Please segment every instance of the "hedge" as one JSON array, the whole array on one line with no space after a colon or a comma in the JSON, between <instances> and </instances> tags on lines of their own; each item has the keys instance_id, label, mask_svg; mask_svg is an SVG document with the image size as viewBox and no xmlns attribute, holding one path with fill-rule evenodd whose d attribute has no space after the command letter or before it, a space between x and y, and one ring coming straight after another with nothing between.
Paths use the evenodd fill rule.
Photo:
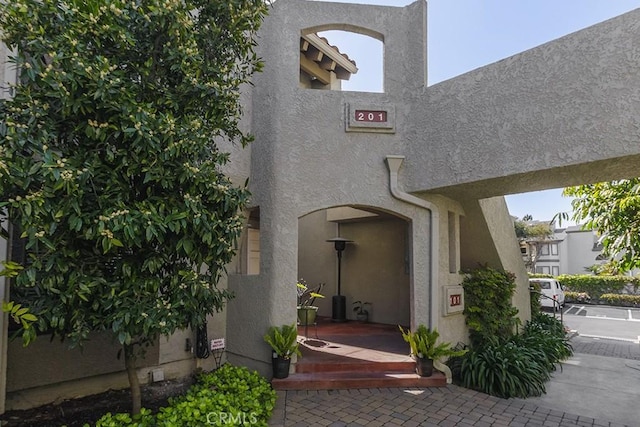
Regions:
<instances>
[{"instance_id":1,"label":"hedge","mask_svg":"<svg viewBox=\"0 0 640 427\"><path fill-rule=\"evenodd\" d=\"M600 301L611 305L624 306L640 306L640 295L618 294L604 294L600 296Z\"/></svg>"},{"instance_id":2,"label":"hedge","mask_svg":"<svg viewBox=\"0 0 640 427\"><path fill-rule=\"evenodd\" d=\"M580 293L587 293L593 300L599 300L603 294L618 294L629 284L633 286L633 291L637 292L640 285L640 281L638 277L624 276L606 276L584 275L561 275L556 277L567 290Z\"/></svg>"}]
</instances>

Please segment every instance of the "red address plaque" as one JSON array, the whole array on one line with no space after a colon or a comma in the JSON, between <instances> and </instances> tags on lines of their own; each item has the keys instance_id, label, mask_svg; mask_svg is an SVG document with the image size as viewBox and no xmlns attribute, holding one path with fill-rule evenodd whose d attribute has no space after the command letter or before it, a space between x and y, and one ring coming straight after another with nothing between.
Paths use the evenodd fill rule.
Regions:
<instances>
[{"instance_id":1,"label":"red address plaque","mask_svg":"<svg viewBox=\"0 0 640 427\"><path fill-rule=\"evenodd\" d=\"M450 306L457 306L461 305L462 299L460 294L452 294L454 295L450 295L449 300L450 298Z\"/></svg>"},{"instance_id":2,"label":"red address plaque","mask_svg":"<svg viewBox=\"0 0 640 427\"><path fill-rule=\"evenodd\" d=\"M377 123L382 122L387 122L387 111L367 110L355 110L355 122L373 122Z\"/></svg>"}]
</instances>

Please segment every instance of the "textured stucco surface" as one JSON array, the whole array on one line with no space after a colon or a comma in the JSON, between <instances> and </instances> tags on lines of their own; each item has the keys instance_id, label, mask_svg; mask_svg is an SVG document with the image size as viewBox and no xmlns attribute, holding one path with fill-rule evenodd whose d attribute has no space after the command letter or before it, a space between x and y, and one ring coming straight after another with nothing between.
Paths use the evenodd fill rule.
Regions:
<instances>
[{"instance_id":1,"label":"textured stucco surface","mask_svg":"<svg viewBox=\"0 0 640 427\"><path fill-rule=\"evenodd\" d=\"M477 198L639 175L638 154L640 143L640 75L637 71L640 66L640 9L428 88L413 99L412 120L417 126L407 146L408 189L415 191L436 189L440 192L454 191L448 187L476 182L467 194L475 194Z\"/></svg>"},{"instance_id":2,"label":"textured stucco surface","mask_svg":"<svg viewBox=\"0 0 640 427\"><path fill-rule=\"evenodd\" d=\"M406 112L402 101L411 92L420 89L426 80L425 71L424 25L426 4L419 3L407 8L376 7L330 3L290 1L276 1L262 31L258 50L265 61L264 72L256 76L252 108L252 129L257 137L251 148L251 187L254 205L260 207L261 269L258 277L236 277L231 285L245 309L259 314L249 323L234 303L230 304L228 322L231 347L234 353L264 361L263 371L268 370L269 353L261 338L269 326L293 322L295 318L295 300L292 290L298 276L298 218L320 209L336 206L370 206L413 220L411 228L414 253L420 254L412 259L412 283L428 284L428 254L429 216L427 211L392 199L388 192L388 173L384 163L385 156L403 150ZM385 41L385 93L359 93L299 89L299 40L301 33L330 28L358 30ZM392 104L396 106L398 131L394 134L346 133L344 118L347 103L373 105ZM417 301L426 301L427 290L417 286L413 291ZM406 32L407 27L417 28L418 32ZM246 299L240 297L249 293L253 296ZM404 55L409 48L415 54Z\"/></svg>"},{"instance_id":3,"label":"textured stucco surface","mask_svg":"<svg viewBox=\"0 0 640 427\"><path fill-rule=\"evenodd\" d=\"M257 137L248 149L222 143L221 148L233 154L225 170L239 185L250 176L251 208L260 208L260 273L244 276L231 264L228 279L222 283L237 295L222 314L213 317L209 338L226 337L228 360L270 374L270 351L262 338L270 325L293 324L296 316L295 284L302 270L314 275L335 270L335 253L327 242L313 250L304 237L320 241L348 231L357 237L356 250L369 251L380 245L379 257L408 245L408 259L390 261L384 281L396 274L402 283L391 296L384 287L377 290L391 301L381 314L406 307L407 318L393 318L413 326L420 323L437 325L445 342L466 341L463 315L443 316L444 287L461 283L457 270L484 263L516 272L519 282L515 301L524 319L528 314L528 299L522 283L526 276L513 233L513 227L502 198L482 199L513 193L639 175L640 59L640 10L430 87L426 87L426 2L419 1L403 8L293 0L275 1L260 33L258 52L265 62L264 72L255 76L254 86L245 88L243 126ZM372 36L384 43L384 93L325 91L299 87L299 35L329 29L348 30ZM395 111L395 133L344 132L347 105L390 107ZM316 217L313 231L304 222L329 208L340 206L363 207L393 215L388 228L381 221L345 223L338 227ZM158 357L170 373L185 372L193 367L193 360L184 350L185 332L160 343ZM433 210L392 198L389 189L389 173L384 160L389 154L406 157L398 176L402 190L423 198ZM126 384L121 372L95 377L112 384ZM379 269L379 260L360 259L358 269ZM459 224L452 233L461 240L450 240L449 217ZM348 297L360 299L364 289L360 283ZM59 396L72 392L64 383L55 389ZM53 395L52 387L40 387L38 396ZM12 75L0 62L0 76ZM374 239L379 230L387 246ZM381 303L374 303L374 321ZM367 281L366 272L353 273ZM347 272L353 259L345 258ZM15 399L30 400L17 393ZM326 280L335 286L335 277ZM326 300L321 309L327 314Z\"/></svg>"}]
</instances>

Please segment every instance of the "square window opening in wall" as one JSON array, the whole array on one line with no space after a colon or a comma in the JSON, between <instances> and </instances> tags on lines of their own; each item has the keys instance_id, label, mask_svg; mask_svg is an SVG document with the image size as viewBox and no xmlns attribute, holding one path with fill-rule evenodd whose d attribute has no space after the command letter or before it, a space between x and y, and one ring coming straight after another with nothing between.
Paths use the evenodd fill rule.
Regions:
<instances>
[{"instance_id":1,"label":"square window opening in wall","mask_svg":"<svg viewBox=\"0 0 640 427\"><path fill-rule=\"evenodd\" d=\"M345 132L363 132L386 133L395 133L395 123L396 119L395 106L388 104L369 104L349 103L345 105Z\"/></svg>"},{"instance_id":2,"label":"square window opening in wall","mask_svg":"<svg viewBox=\"0 0 640 427\"><path fill-rule=\"evenodd\" d=\"M383 36L376 32L358 27L338 25L339 29L329 24L302 30L300 40L300 78L299 87L309 89L366 92L383 92ZM357 64L362 64L361 68Z\"/></svg>"}]
</instances>

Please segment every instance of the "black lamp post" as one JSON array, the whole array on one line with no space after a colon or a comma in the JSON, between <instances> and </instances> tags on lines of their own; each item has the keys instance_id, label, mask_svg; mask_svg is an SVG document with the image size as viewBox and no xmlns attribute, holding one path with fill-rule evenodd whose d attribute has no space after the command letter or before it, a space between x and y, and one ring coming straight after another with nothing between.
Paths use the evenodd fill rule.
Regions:
<instances>
[{"instance_id":1,"label":"black lamp post","mask_svg":"<svg viewBox=\"0 0 640 427\"><path fill-rule=\"evenodd\" d=\"M326 240L329 242L333 242L336 252L337 250L338 270L337 295L332 296L332 322L346 322L346 299L341 293L341 263L342 253L345 248L347 243L353 241L349 239L338 237Z\"/></svg>"}]
</instances>

